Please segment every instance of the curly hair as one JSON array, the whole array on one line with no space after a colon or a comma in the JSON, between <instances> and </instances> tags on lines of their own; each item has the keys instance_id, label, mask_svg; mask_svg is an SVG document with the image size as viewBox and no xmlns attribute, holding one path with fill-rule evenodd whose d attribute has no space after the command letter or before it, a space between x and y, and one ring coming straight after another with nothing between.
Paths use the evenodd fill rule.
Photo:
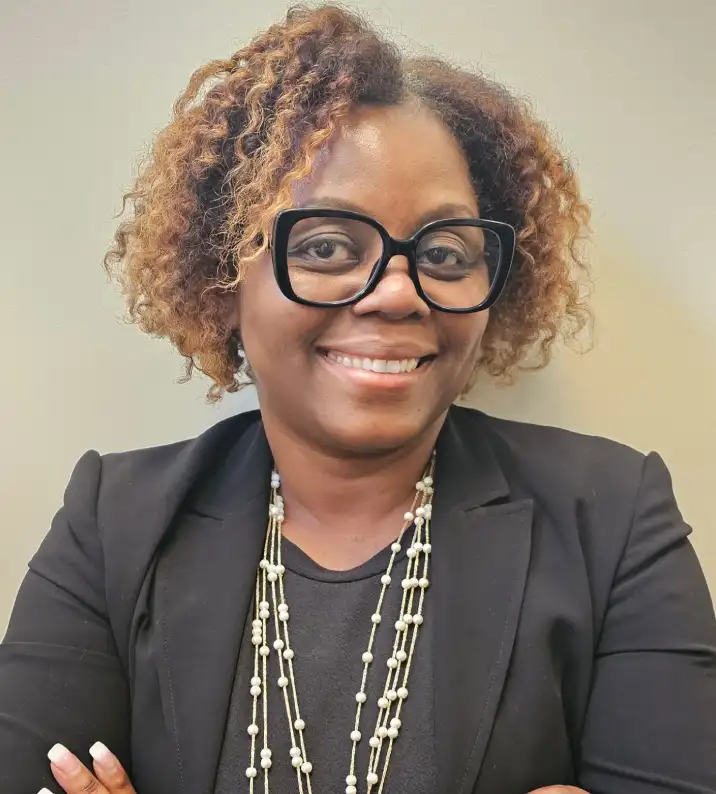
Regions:
<instances>
[{"instance_id":1,"label":"curly hair","mask_svg":"<svg viewBox=\"0 0 716 794\"><path fill-rule=\"evenodd\" d=\"M250 379L243 353L227 317L227 294L238 291L247 268L265 250L268 231L277 212L291 205L291 184L310 173L314 155L356 104L395 105L414 98L440 116L464 151L483 216L509 223L517 229L517 246L512 274L504 295L491 311L478 367L497 377L509 379L517 370L539 368L547 364L556 338L573 339L591 319L582 287L589 279L581 244L587 230L590 210L580 195L574 170L529 106L493 80L455 67L437 58L407 58L356 14L328 4L317 8L297 7L226 60L213 60L196 71L174 106L172 119L158 136L131 190L124 196L123 213L131 205L104 260L126 296L129 320L151 335L168 338L185 358L187 380L196 368L211 378L210 400L235 391Z\"/></svg>"}]
</instances>

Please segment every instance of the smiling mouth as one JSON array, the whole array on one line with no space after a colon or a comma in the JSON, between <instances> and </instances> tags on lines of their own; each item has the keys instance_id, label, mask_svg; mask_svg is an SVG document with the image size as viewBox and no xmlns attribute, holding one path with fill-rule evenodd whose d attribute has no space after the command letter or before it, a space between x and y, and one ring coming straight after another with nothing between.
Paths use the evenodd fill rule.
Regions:
<instances>
[{"instance_id":1,"label":"smiling mouth","mask_svg":"<svg viewBox=\"0 0 716 794\"><path fill-rule=\"evenodd\" d=\"M382 374L409 374L436 357L433 355L428 355L418 358L392 359L385 359L351 356L331 351L321 351L325 358L348 369L372 372Z\"/></svg>"}]
</instances>

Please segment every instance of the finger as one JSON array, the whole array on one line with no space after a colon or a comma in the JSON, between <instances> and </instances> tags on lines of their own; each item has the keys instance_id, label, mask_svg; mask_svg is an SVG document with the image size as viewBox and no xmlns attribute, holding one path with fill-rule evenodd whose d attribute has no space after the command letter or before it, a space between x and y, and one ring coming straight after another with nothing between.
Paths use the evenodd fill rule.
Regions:
<instances>
[{"instance_id":1,"label":"finger","mask_svg":"<svg viewBox=\"0 0 716 794\"><path fill-rule=\"evenodd\" d=\"M84 765L80 760L61 744L57 744L48 752L48 757L51 763L51 769L54 777L67 794L111 794Z\"/></svg>"},{"instance_id":2,"label":"finger","mask_svg":"<svg viewBox=\"0 0 716 794\"><path fill-rule=\"evenodd\" d=\"M100 782L104 785L111 794L136 794L134 789L125 771L116 756L101 742L97 742L91 747L89 752L92 757L95 774Z\"/></svg>"}]
</instances>

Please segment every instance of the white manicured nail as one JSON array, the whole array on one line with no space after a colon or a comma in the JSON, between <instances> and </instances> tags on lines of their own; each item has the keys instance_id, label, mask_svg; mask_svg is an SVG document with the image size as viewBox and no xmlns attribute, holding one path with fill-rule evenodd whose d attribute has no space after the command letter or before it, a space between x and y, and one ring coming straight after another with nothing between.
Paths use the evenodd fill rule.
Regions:
<instances>
[{"instance_id":1,"label":"white manicured nail","mask_svg":"<svg viewBox=\"0 0 716 794\"><path fill-rule=\"evenodd\" d=\"M101 742L96 742L89 750L91 756L100 767L108 771L113 770L117 764L116 758L106 746Z\"/></svg>"},{"instance_id":2,"label":"white manicured nail","mask_svg":"<svg viewBox=\"0 0 716 794\"><path fill-rule=\"evenodd\" d=\"M55 766L63 773L67 775L72 775L79 771L81 765L79 761L67 748L60 744L55 744L48 753L47 756L51 763Z\"/></svg>"}]
</instances>

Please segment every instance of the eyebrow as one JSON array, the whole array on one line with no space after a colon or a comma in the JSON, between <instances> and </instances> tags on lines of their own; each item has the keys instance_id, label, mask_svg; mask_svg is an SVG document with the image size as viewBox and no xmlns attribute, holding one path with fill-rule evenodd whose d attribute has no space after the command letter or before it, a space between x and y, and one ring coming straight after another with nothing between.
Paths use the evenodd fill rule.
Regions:
<instances>
[{"instance_id":1,"label":"eyebrow","mask_svg":"<svg viewBox=\"0 0 716 794\"><path fill-rule=\"evenodd\" d=\"M477 217L475 211L469 205L457 202L446 202L424 212L415 219L415 228L418 229L433 221L451 218L472 218ZM301 209L335 209L355 212L370 217L374 216L364 207L352 201L335 197L325 196L295 205Z\"/></svg>"}]
</instances>

